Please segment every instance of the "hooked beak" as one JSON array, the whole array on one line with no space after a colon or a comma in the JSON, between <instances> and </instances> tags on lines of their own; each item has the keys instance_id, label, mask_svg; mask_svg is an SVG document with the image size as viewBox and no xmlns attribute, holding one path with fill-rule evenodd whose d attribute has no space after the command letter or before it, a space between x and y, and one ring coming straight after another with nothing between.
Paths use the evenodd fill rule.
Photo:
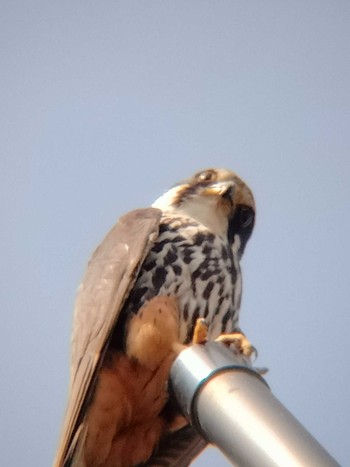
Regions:
<instances>
[{"instance_id":1,"label":"hooked beak","mask_svg":"<svg viewBox=\"0 0 350 467\"><path fill-rule=\"evenodd\" d=\"M218 196L225 200L230 202L233 203L233 201L235 193L235 183L232 181L221 181L223 182L218 182L211 185L205 188L204 188L203 192L205 195Z\"/></svg>"}]
</instances>

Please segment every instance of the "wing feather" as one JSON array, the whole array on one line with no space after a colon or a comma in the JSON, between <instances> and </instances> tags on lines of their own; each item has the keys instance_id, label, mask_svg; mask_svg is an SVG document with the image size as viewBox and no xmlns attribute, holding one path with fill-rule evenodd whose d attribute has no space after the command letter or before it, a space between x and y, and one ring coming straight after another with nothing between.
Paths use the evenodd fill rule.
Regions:
<instances>
[{"instance_id":1,"label":"wing feather","mask_svg":"<svg viewBox=\"0 0 350 467\"><path fill-rule=\"evenodd\" d=\"M135 282L137 275L146 256L157 237L161 215L161 210L152 208L134 210L121 217L94 252L90 261L82 283L79 288L74 311L74 316L72 340L71 375L70 393L60 442L54 466L63 467L68 452L72 452L79 437L78 428L85 411L87 402L94 386L94 381L96 372L110 335L117 322L120 311L129 293Z\"/></svg>"}]
</instances>

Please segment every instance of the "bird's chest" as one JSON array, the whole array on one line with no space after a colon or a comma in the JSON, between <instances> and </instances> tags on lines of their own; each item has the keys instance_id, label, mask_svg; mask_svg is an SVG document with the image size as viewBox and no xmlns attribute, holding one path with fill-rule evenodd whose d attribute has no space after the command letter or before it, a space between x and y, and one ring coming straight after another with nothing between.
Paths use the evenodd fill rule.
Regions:
<instances>
[{"instance_id":1,"label":"bird's chest","mask_svg":"<svg viewBox=\"0 0 350 467\"><path fill-rule=\"evenodd\" d=\"M181 311L180 322L180 341L187 342L191 339L194 323L198 317L204 317L209 327L209 337L214 338L223 332L230 332L237 320L241 291L241 281L239 265L233 255L230 247L225 240L194 224L173 223L162 225L157 241L149 253L143 265L130 298L133 304L129 302L135 312L146 300L158 295L170 295L176 297Z\"/></svg>"}]
</instances>

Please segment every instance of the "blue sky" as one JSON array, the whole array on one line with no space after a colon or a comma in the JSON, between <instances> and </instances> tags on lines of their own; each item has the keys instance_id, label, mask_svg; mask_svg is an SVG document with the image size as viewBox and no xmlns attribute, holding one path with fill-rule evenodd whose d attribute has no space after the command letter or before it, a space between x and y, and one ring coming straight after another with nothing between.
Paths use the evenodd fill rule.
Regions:
<instances>
[{"instance_id":1,"label":"blue sky","mask_svg":"<svg viewBox=\"0 0 350 467\"><path fill-rule=\"evenodd\" d=\"M3 0L0 18L1 179L2 257L0 268L2 287L1 301L3 338L0 343L2 366L0 444L4 465L47 467L54 456L68 388L71 316L75 293L91 252L123 211L148 205L174 183L207 166L227 167L238 172L253 189L257 203L257 224L243 261L244 285L241 326L259 351L258 364L271 368L266 378L274 393L343 466L349 465L348 446L350 375L347 357L349 353L350 225L349 36L350 4L346 1L211 1L127 0L83 1ZM228 465L223 456L212 449L197 460L195 466Z\"/></svg>"}]
</instances>

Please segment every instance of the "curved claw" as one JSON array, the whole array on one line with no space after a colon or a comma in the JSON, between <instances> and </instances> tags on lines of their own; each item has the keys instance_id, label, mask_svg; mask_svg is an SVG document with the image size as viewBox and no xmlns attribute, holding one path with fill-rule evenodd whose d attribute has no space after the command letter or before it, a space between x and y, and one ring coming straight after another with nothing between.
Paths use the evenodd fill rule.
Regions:
<instances>
[{"instance_id":1,"label":"curved claw","mask_svg":"<svg viewBox=\"0 0 350 467\"><path fill-rule=\"evenodd\" d=\"M249 358L254 361L255 361L258 355L258 351L250 342L242 332L237 331L232 333L224 334L220 335L216 340L217 342L221 342L229 346L234 345L237 350L245 356Z\"/></svg>"},{"instance_id":2,"label":"curved claw","mask_svg":"<svg viewBox=\"0 0 350 467\"><path fill-rule=\"evenodd\" d=\"M269 370L267 367L254 367L254 369L258 374L262 376L266 374Z\"/></svg>"}]
</instances>

